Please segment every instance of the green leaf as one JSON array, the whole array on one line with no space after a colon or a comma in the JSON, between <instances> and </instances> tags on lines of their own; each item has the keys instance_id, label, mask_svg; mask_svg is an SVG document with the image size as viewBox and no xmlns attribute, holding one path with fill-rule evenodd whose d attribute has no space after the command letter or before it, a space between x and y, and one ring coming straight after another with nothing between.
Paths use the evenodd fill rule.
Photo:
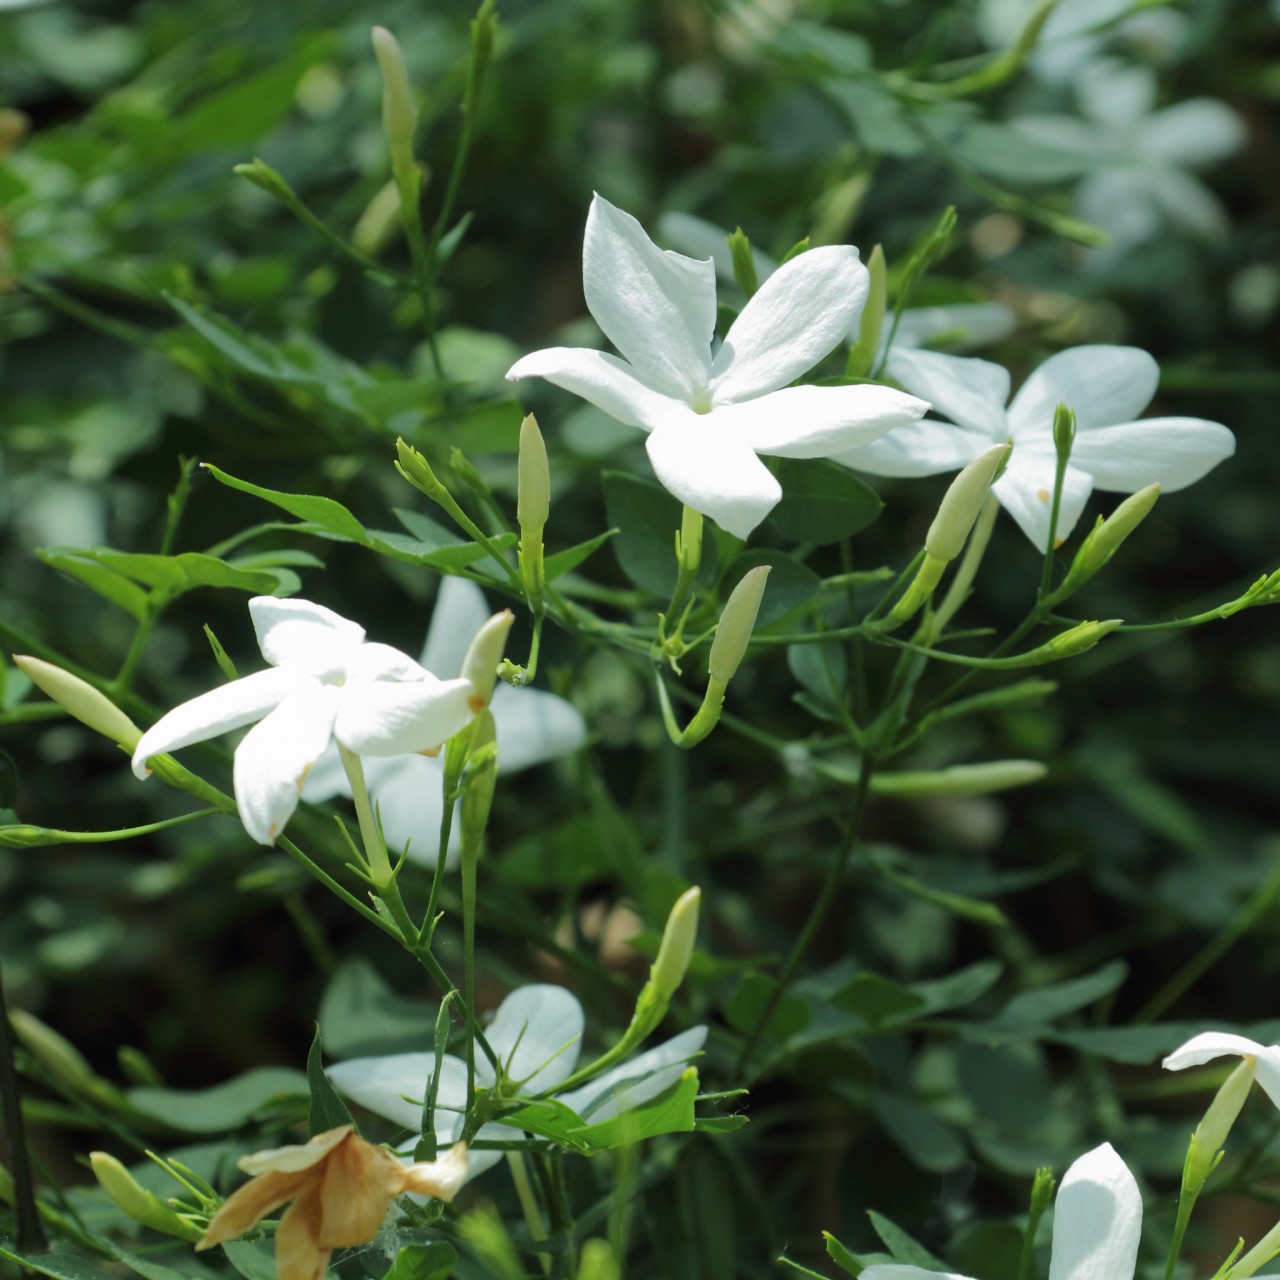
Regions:
<instances>
[{"instance_id":1,"label":"green leaf","mask_svg":"<svg viewBox=\"0 0 1280 1280\"><path fill-rule=\"evenodd\" d=\"M272 1248L269 1244L262 1242L229 1241L222 1246L226 1257L237 1272L247 1280L277 1280L276 1265Z\"/></svg>"},{"instance_id":2,"label":"green leaf","mask_svg":"<svg viewBox=\"0 0 1280 1280\"><path fill-rule=\"evenodd\" d=\"M85 557L85 552L70 548L51 547L38 549L36 554L45 563L77 579L102 598L116 605L135 619L141 621L146 614L148 594L119 574Z\"/></svg>"},{"instance_id":3,"label":"green leaf","mask_svg":"<svg viewBox=\"0 0 1280 1280\"><path fill-rule=\"evenodd\" d=\"M300 519L304 523L291 527L299 531L351 542L405 563L428 566L444 573L464 567L487 555L485 549L474 543L440 544L434 531L430 540L418 540L396 533L367 530L340 502L323 496L300 495L271 490L231 476L211 464L203 464L216 479L229 487L264 499ZM504 548L515 544L515 534L505 533L492 538L493 543ZM435 531L441 529L432 521L428 521Z\"/></svg>"},{"instance_id":4,"label":"green leaf","mask_svg":"<svg viewBox=\"0 0 1280 1280\"><path fill-rule=\"evenodd\" d=\"M729 1133L738 1131L749 1123L750 1117L742 1114L733 1115L700 1117L695 1118L694 1128L696 1132Z\"/></svg>"},{"instance_id":5,"label":"green leaf","mask_svg":"<svg viewBox=\"0 0 1280 1280\"><path fill-rule=\"evenodd\" d=\"M724 1010L731 1025L743 1032L750 1033L758 1023L777 984L775 980L757 971L751 971L743 975ZM764 1029L765 1034L783 1042L804 1030L812 1019L811 1009L803 999L792 992L787 992L778 1001Z\"/></svg>"},{"instance_id":6,"label":"green leaf","mask_svg":"<svg viewBox=\"0 0 1280 1280\"><path fill-rule=\"evenodd\" d=\"M922 1012L930 1015L943 1011L965 1006L984 995L1001 977L1004 968L1000 961L989 959L977 962L940 979L912 984L912 990L925 1001Z\"/></svg>"},{"instance_id":7,"label":"green leaf","mask_svg":"<svg viewBox=\"0 0 1280 1280\"><path fill-rule=\"evenodd\" d=\"M872 1099L872 1109L883 1130L917 1166L933 1173L948 1172L963 1166L967 1158L964 1145L953 1129L931 1112L912 1100L899 1095L877 1090Z\"/></svg>"},{"instance_id":8,"label":"green leaf","mask_svg":"<svg viewBox=\"0 0 1280 1280\"><path fill-rule=\"evenodd\" d=\"M615 527L588 540L544 558L544 570L545 580L549 582L572 570L582 563L600 547L620 532Z\"/></svg>"},{"instance_id":9,"label":"green leaf","mask_svg":"<svg viewBox=\"0 0 1280 1280\"><path fill-rule=\"evenodd\" d=\"M1019 1029L1045 1026L1062 1017L1093 1004L1111 994L1121 986L1128 974L1128 965L1122 960L1117 959L1082 977L1051 985L1013 997L990 1025L994 1029Z\"/></svg>"},{"instance_id":10,"label":"green leaf","mask_svg":"<svg viewBox=\"0 0 1280 1280\"><path fill-rule=\"evenodd\" d=\"M371 963L361 958L355 958L340 964L325 991L319 1008L319 1028L331 1055L343 1059L400 1052L423 1051L429 1047L438 1007L434 1002L401 996L390 987Z\"/></svg>"},{"instance_id":11,"label":"green leaf","mask_svg":"<svg viewBox=\"0 0 1280 1280\"><path fill-rule=\"evenodd\" d=\"M354 1124L352 1116L324 1073L320 1027L317 1023L307 1060L307 1077L310 1094L310 1105L308 1119L308 1131L310 1137L347 1124Z\"/></svg>"},{"instance_id":12,"label":"green leaf","mask_svg":"<svg viewBox=\"0 0 1280 1280\"><path fill-rule=\"evenodd\" d=\"M846 646L836 640L823 643L792 645L787 648L787 661L790 672L810 696L805 707L824 719L837 720L836 708L844 703L847 669Z\"/></svg>"},{"instance_id":13,"label":"green leaf","mask_svg":"<svg viewBox=\"0 0 1280 1280\"><path fill-rule=\"evenodd\" d=\"M93 548L79 553L146 587L165 589L174 595L202 587L231 588L267 595L278 587L277 575L260 570L239 568L215 557L199 553L184 553L172 556L124 553L107 548Z\"/></svg>"},{"instance_id":14,"label":"green leaf","mask_svg":"<svg viewBox=\"0 0 1280 1280\"><path fill-rule=\"evenodd\" d=\"M546 1138L563 1147L586 1154L591 1148L580 1136L584 1128L582 1118L565 1104L553 1099L542 1099L529 1102L517 1110L501 1117L500 1122L512 1128Z\"/></svg>"},{"instance_id":15,"label":"green leaf","mask_svg":"<svg viewBox=\"0 0 1280 1280\"><path fill-rule=\"evenodd\" d=\"M884 1023L899 1021L923 1009L926 1002L919 994L892 980L872 972L862 972L831 997L833 1004L843 1010L857 1014L865 1020L869 1026L876 1027Z\"/></svg>"},{"instance_id":16,"label":"green leaf","mask_svg":"<svg viewBox=\"0 0 1280 1280\"><path fill-rule=\"evenodd\" d=\"M682 508L681 503L657 483L624 472L606 471L602 477L608 522L620 531L613 545L620 567L635 585L659 598L669 596L676 582L675 535L681 526Z\"/></svg>"},{"instance_id":17,"label":"green leaf","mask_svg":"<svg viewBox=\"0 0 1280 1280\"><path fill-rule=\"evenodd\" d=\"M316 380L314 374L301 368L286 357L275 344L258 335L247 332L222 315L206 309L197 307L173 294L164 292L165 300L191 328L242 371L272 382L312 383Z\"/></svg>"},{"instance_id":18,"label":"green leaf","mask_svg":"<svg viewBox=\"0 0 1280 1280\"><path fill-rule=\"evenodd\" d=\"M640 1107L622 1112L609 1120L580 1128L573 1136L584 1144L589 1153L596 1153L634 1144L665 1134L693 1132L695 1122L694 1105L699 1089L698 1071L693 1067L688 1067L674 1086L652 1101Z\"/></svg>"},{"instance_id":19,"label":"green leaf","mask_svg":"<svg viewBox=\"0 0 1280 1280\"><path fill-rule=\"evenodd\" d=\"M848 1274L855 1277L861 1274L864 1269L863 1263L834 1236L829 1232L823 1231L823 1236L826 1243L826 1251L833 1262Z\"/></svg>"},{"instance_id":20,"label":"green leaf","mask_svg":"<svg viewBox=\"0 0 1280 1280\"><path fill-rule=\"evenodd\" d=\"M1001 928L1008 926L1008 919L997 905L932 887L894 868L887 859L869 851L868 858L888 881L904 892L962 918L984 925Z\"/></svg>"},{"instance_id":21,"label":"green leaf","mask_svg":"<svg viewBox=\"0 0 1280 1280\"><path fill-rule=\"evenodd\" d=\"M405 1245L399 1250L391 1267L384 1274L381 1280L447 1280L453 1273L458 1261L458 1256L454 1248L447 1241L437 1241Z\"/></svg>"},{"instance_id":22,"label":"green leaf","mask_svg":"<svg viewBox=\"0 0 1280 1280\"><path fill-rule=\"evenodd\" d=\"M179 1131L197 1133L227 1132L266 1112L297 1109L296 1104L308 1096L308 1078L296 1070L277 1067L264 1067L251 1070L223 1084L202 1090L184 1091L154 1088L135 1088L127 1092L128 1102L134 1109Z\"/></svg>"},{"instance_id":23,"label":"green leaf","mask_svg":"<svg viewBox=\"0 0 1280 1280\"><path fill-rule=\"evenodd\" d=\"M781 535L798 543L829 544L854 535L873 522L883 508L883 503L873 489L846 467L826 460L779 459L775 469L783 490L783 496L766 521Z\"/></svg>"},{"instance_id":24,"label":"green leaf","mask_svg":"<svg viewBox=\"0 0 1280 1280\"><path fill-rule=\"evenodd\" d=\"M873 1210L868 1210L868 1218L879 1237L897 1261L903 1264L917 1266L927 1270L947 1272L947 1265L933 1255L906 1232L889 1219Z\"/></svg>"}]
</instances>

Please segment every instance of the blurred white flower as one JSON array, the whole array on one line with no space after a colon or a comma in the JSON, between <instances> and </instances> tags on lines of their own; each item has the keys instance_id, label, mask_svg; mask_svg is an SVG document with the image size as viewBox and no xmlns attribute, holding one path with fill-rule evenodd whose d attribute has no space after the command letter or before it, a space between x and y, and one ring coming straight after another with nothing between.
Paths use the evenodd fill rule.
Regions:
<instances>
[{"instance_id":1,"label":"blurred white flower","mask_svg":"<svg viewBox=\"0 0 1280 1280\"><path fill-rule=\"evenodd\" d=\"M1157 81L1150 68L1105 60L1090 67L1077 78L1075 86L1083 118L1064 115L1023 115L1012 122L1019 131L1055 148L1093 157L1099 166L1084 177L1076 191L1075 203L1078 216L1106 232L1112 241L1098 257L1103 263L1157 236L1167 225L1204 240L1222 239L1229 230L1228 215L1218 199L1194 174L1232 156L1244 142L1245 132L1241 118L1224 103L1209 97L1191 98L1156 111Z\"/></svg>"},{"instance_id":2,"label":"blurred white flower","mask_svg":"<svg viewBox=\"0 0 1280 1280\"><path fill-rule=\"evenodd\" d=\"M434 866L443 807L443 760L415 754L364 761L366 782L379 816L388 847L395 857L408 847L411 860ZM557 695L533 689L519 689L499 681L489 702L497 737L500 771L506 775L578 750L586 740L586 724L574 705ZM421 658L421 665L431 671L452 675L460 672L470 639L490 615L480 588L464 578L442 578ZM335 747L328 750L307 776L302 797L318 803L338 795L351 796L350 784ZM452 825L449 850L451 865L456 863L461 843L458 823Z\"/></svg>"},{"instance_id":3,"label":"blurred white flower","mask_svg":"<svg viewBox=\"0 0 1280 1280\"><path fill-rule=\"evenodd\" d=\"M1065 1173L1056 1195L1049 1274L1051 1280L1133 1280L1141 1234L1142 1206L1140 1193L1133 1175L1109 1143L1105 1143L1077 1159ZM862 1280L964 1280L968 1278L903 1264L875 1264L862 1271Z\"/></svg>"},{"instance_id":4,"label":"blurred white flower","mask_svg":"<svg viewBox=\"0 0 1280 1280\"><path fill-rule=\"evenodd\" d=\"M1013 310L1002 303L986 302L939 305L904 309L894 340L895 346L922 346L941 341L952 351L968 350L1001 340L1017 330L1017 317ZM712 259L718 280L731 284L736 280L725 230L706 220L683 212L673 211L660 215L657 229L662 240L680 252L693 257ZM779 269L775 259L752 246L752 255L758 281L763 282ZM857 342L859 323L856 315L843 339L850 343ZM887 342L889 326L887 321L882 338Z\"/></svg>"},{"instance_id":5,"label":"blurred white flower","mask_svg":"<svg viewBox=\"0 0 1280 1280\"><path fill-rule=\"evenodd\" d=\"M553 1090L575 1071L585 1019L580 1003L568 990L547 983L518 987L503 1000L484 1035L511 1081L522 1082L521 1093L529 1096ZM554 1096L589 1124L598 1124L655 1099L678 1080L690 1060L700 1052L708 1030L701 1026L688 1030L598 1076L577 1089ZM355 1102L417 1134L421 1123L423 1103L434 1065L434 1053L423 1052L354 1059L327 1068L334 1086ZM467 1089L467 1068L462 1058L445 1054L442 1060L434 1124L440 1144L454 1143L461 1134ZM476 1150L469 1151L468 1179L501 1160L501 1150ZM477 1052L475 1066L477 1085L488 1088L495 1083L493 1068L485 1056ZM493 1123L482 1126L476 1135L478 1141L509 1139L514 1133L509 1126Z\"/></svg>"},{"instance_id":6,"label":"blurred white flower","mask_svg":"<svg viewBox=\"0 0 1280 1280\"><path fill-rule=\"evenodd\" d=\"M383 644L366 642L364 629L328 609L304 600L257 597L248 602L252 620L268 669L236 680L186 702L163 716L139 741L133 755L133 770L140 779L148 776L148 759L258 721L234 751L233 784L239 812L247 833L260 844L272 844L293 813L309 771L333 741L362 756L387 756L433 749L464 727L486 702L473 683L466 679L442 680L398 650Z\"/></svg>"},{"instance_id":7,"label":"blurred white flower","mask_svg":"<svg viewBox=\"0 0 1280 1280\"><path fill-rule=\"evenodd\" d=\"M898 429L884 438L836 459L854 469L884 476L911 477L958 470L995 444L1010 440L1014 446L1006 470L991 490L1039 550L1047 550L1056 461L1051 425L1059 402L1076 411L1077 434L1064 479L1055 537L1061 542L1074 528L1092 488L1131 493L1157 481L1166 492L1190 485L1235 451L1234 435L1223 425L1195 418L1165 417L1134 421L1155 395L1160 372L1151 355L1134 347L1087 345L1057 353L1033 372L1007 406L1011 377L1005 368L984 360L896 348L889 356L888 373L903 386L929 399L955 426L929 419Z\"/></svg>"},{"instance_id":8,"label":"blurred white flower","mask_svg":"<svg viewBox=\"0 0 1280 1280\"><path fill-rule=\"evenodd\" d=\"M757 455L803 458L827 457L874 439L899 424L916 421L928 406L891 388L871 385L828 387L788 386L840 343L859 314L869 289L868 274L852 247L822 247L805 252L784 265L746 305L714 355L711 344L716 318L715 270L711 260L698 261L657 248L635 219L597 195L588 214L582 276L587 304L599 327L625 358L583 348L550 348L525 356L508 371L508 379L539 376L586 399L620 421L648 432L647 451L658 478L676 497L738 537L747 538L781 498L781 486Z\"/></svg>"}]
</instances>

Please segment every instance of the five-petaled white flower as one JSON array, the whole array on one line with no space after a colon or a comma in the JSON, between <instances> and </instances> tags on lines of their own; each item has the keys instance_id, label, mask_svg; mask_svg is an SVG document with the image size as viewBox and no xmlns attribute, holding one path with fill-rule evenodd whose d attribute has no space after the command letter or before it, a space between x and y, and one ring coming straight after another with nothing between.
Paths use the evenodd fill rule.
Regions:
<instances>
[{"instance_id":1,"label":"five-petaled white flower","mask_svg":"<svg viewBox=\"0 0 1280 1280\"><path fill-rule=\"evenodd\" d=\"M579 1001L566 989L546 983L518 987L503 1000L484 1035L511 1081L520 1083L525 1097L554 1090L573 1073L577 1063L585 1018ZM588 1125L601 1123L656 1098L679 1079L690 1060L700 1053L708 1028L698 1025L570 1090L554 1096L573 1111ZM326 1069L336 1087L355 1102L416 1133L420 1130L425 1095L434 1067L434 1053L422 1052L352 1059ZM467 1069L464 1060L447 1053L442 1059L434 1122L435 1133L442 1145L456 1142L462 1132L467 1092ZM502 1151L471 1148L467 1175L468 1179L501 1160ZM482 1142L512 1138L512 1128L497 1122L480 1127L475 1139ZM475 1061L476 1083L484 1088L495 1084L492 1065L478 1050Z\"/></svg>"},{"instance_id":2,"label":"five-petaled white flower","mask_svg":"<svg viewBox=\"0 0 1280 1280\"><path fill-rule=\"evenodd\" d=\"M434 749L462 728L486 705L484 696L470 679L441 680L401 651L384 644L366 642L364 629L330 610L307 601L257 597L248 602L253 625L268 668L201 695L170 711L142 736L133 755L133 770L141 778L148 774L147 759L258 721L235 750L233 780L239 813L248 834L260 844L272 844L294 812L308 772L333 740L361 756L386 756Z\"/></svg>"},{"instance_id":3,"label":"five-petaled white flower","mask_svg":"<svg viewBox=\"0 0 1280 1280\"><path fill-rule=\"evenodd\" d=\"M908 478L960 469L993 445L1010 439L1014 445L1006 470L991 490L1041 551L1047 550L1056 465L1052 425L1057 404L1064 403L1076 413L1077 433L1064 478L1055 536L1061 542L1073 529L1093 488L1131 493L1157 481L1166 492L1190 485L1235 451L1234 436L1224 425L1196 418L1166 417L1134 421L1155 394L1160 370L1150 354L1133 347L1090 345L1067 350L1050 357L1030 375L1006 409L1011 375L992 362L919 350L893 349L886 369L903 386L927 398L956 425L929 419L896 429L890 436L839 456L839 461L861 472Z\"/></svg>"},{"instance_id":4,"label":"five-petaled white flower","mask_svg":"<svg viewBox=\"0 0 1280 1280\"><path fill-rule=\"evenodd\" d=\"M757 455L797 458L829 457L877 438L897 425L918 420L928 406L911 396L884 386L789 387L844 339L866 299L869 274L852 247L823 247L806 251L782 266L748 302L713 356L711 343L716 319L715 265L657 248L635 219L597 195L591 205L584 242L583 277L587 308L624 359L595 350L557 347L528 354L507 372L510 380L537 375L586 399L621 422L648 431L647 452L658 478L676 497L738 537L746 538L781 498L781 486Z\"/></svg>"},{"instance_id":5,"label":"five-petaled white flower","mask_svg":"<svg viewBox=\"0 0 1280 1280\"><path fill-rule=\"evenodd\" d=\"M434 864L443 809L443 760L418 753L365 761L365 777L389 848L394 856L408 848L410 860ZM499 682L491 700L501 772L504 776L577 750L586 740L586 727L580 712L567 700L547 691L516 688ZM443 677L461 671L469 639L490 615L480 588L464 578L448 577L442 579L420 661L423 667ZM331 747L311 771L303 789L303 799L319 802L340 794L350 796L350 785L336 749ZM453 823L448 857L455 863L460 849L460 827Z\"/></svg>"},{"instance_id":6,"label":"five-petaled white flower","mask_svg":"<svg viewBox=\"0 0 1280 1280\"><path fill-rule=\"evenodd\" d=\"M1133 1280L1141 1232L1142 1206L1140 1192L1131 1172L1110 1144L1105 1143L1077 1159L1065 1173L1056 1196L1049 1275L1051 1280ZM863 1280L969 1280L964 1276L935 1272L904 1264L875 1264L861 1272Z\"/></svg>"}]
</instances>

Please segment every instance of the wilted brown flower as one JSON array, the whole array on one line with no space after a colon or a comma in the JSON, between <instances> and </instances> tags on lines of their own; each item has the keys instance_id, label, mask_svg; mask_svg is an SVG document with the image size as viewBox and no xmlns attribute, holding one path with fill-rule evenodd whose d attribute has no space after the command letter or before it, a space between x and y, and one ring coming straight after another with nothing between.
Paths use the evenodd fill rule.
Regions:
<instances>
[{"instance_id":1,"label":"wilted brown flower","mask_svg":"<svg viewBox=\"0 0 1280 1280\"><path fill-rule=\"evenodd\" d=\"M393 1198L406 1191L451 1201L465 1178L467 1167L466 1143L455 1143L437 1160L404 1167L387 1150L367 1142L346 1125L314 1136L307 1144L286 1146L241 1157L238 1165L252 1180L232 1194L214 1217L195 1249L204 1250L238 1237L280 1205L293 1201L276 1230L277 1280L322 1280L332 1250L371 1241L381 1227Z\"/></svg>"}]
</instances>

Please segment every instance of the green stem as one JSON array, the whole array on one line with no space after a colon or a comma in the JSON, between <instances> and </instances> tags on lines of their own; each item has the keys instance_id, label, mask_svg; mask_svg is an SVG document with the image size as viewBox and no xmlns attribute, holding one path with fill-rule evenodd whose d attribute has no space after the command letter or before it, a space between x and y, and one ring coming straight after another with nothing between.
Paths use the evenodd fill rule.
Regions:
<instances>
[{"instance_id":1,"label":"green stem","mask_svg":"<svg viewBox=\"0 0 1280 1280\"><path fill-rule=\"evenodd\" d=\"M875 762L872 756L865 754L862 761L845 835L818 896L778 975L775 985L744 1043L733 1072L734 1079L741 1076L758 1042L782 999L800 961L806 953L836 898L842 885L851 855L856 845L865 812Z\"/></svg>"},{"instance_id":2,"label":"green stem","mask_svg":"<svg viewBox=\"0 0 1280 1280\"><path fill-rule=\"evenodd\" d=\"M464 971L464 998L465 1004L467 1084L466 1107L469 1116L474 1106L475 1098L475 1046L477 1030L474 1014L475 969L474 958L477 868L478 858L475 851L464 848L461 863L461 879L463 923Z\"/></svg>"},{"instance_id":3,"label":"green stem","mask_svg":"<svg viewBox=\"0 0 1280 1280\"><path fill-rule=\"evenodd\" d=\"M388 855L370 800L360 758L339 743L339 754L351 787L365 857L374 887L382 899L391 907L390 896L400 898L395 886L395 878ZM406 942L411 937L417 938L417 929L413 928L411 934L406 934Z\"/></svg>"},{"instance_id":4,"label":"green stem","mask_svg":"<svg viewBox=\"0 0 1280 1280\"><path fill-rule=\"evenodd\" d=\"M14 1056L14 1043L4 995L3 976L0 972L0 1112L9 1141L17 1222L16 1242L19 1252L26 1254L45 1252L48 1248L35 1195L21 1105L21 1098Z\"/></svg>"},{"instance_id":5,"label":"green stem","mask_svg":"<svg viewBox=\"0 0 1280 1280\"><path fill-rule=\"evenodd\" d=\"M1246 902L1232 920L1208 943L1134 1015L1134 1023L1149 1023L1155 1021L1219 960L1280 897L1280 863L1276 863L1265 881Z\"/></svg>"},{"instance_id":6,"label":"green stem","mask_svg":"<svg viewBox=\"0 0 1280 1280\"><path fill-rule=\"evenodd\" d=\"M1171 1237L1164 1272L1164 1280L1172 1280L1177 1264L1192 1211L1198 1198L1198 1194L1191 1194L1184 1184Z\"/></svg>"}]
</instances>

